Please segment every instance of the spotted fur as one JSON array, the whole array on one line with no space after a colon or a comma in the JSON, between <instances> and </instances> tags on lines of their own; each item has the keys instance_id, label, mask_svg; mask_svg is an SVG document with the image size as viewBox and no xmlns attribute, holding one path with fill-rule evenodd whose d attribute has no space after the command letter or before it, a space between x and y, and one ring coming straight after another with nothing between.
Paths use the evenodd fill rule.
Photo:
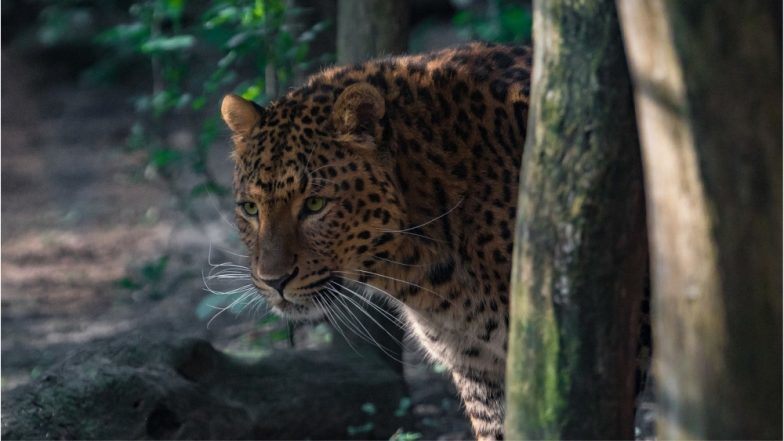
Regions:
<instances>
[{"instance_id":1,"label":"spotted fur","mask_svg":"<svg viewBox=\"0 0 784 441\"><path fill-rule=\"evenodd\" d=\"M225 101L224 117L235 132L235 192L238 203L249 201L258 205L258 215L250 216L238 205L237 222L243 239L251 251L254 281L276 311L289 317L312 318L321 314L316 301L327 302L325 286L334 281L374 287L397 300L411 333L434 359L449 367L478 439L503 438L504 392L503 384L507 341L509 288L519 169L526 130L531 61L530 49L478 43L428 54L381 59L358 65L329 69L266 108ZM326 205L320 212L310 214L303 206L308 197L325 197ZM264 280L271 278L286 279L282 292L276 294Z\"/></svg>"}]
</instances>

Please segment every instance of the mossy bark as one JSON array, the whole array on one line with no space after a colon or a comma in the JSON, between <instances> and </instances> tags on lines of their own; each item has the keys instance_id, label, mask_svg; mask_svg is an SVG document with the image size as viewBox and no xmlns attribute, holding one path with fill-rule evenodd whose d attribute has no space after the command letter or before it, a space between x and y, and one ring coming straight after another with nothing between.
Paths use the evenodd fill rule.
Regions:
<instances>
[{"instance_id":1,"label":"mossy bark","mask_svg":"<svg viewBox=\"0 0 784 441\"><path fill-rule=\"evenodd\" d=\"M534 76L520 186L514 259L507 385L506 436L511 439L580 438L632 438L636 346L647 259L647 248L641 163L630 83L614 3L610 0L540 0L534 2Z\"/></svg>"},{"instance_id":2,"label":"mossy bark","mask_svg":"<svg viewBox=\"0 0 784 441\"><path fill-rule=\"evenodd\" d=\"M782 433L782 168L781 2L618 0L626 47L634 80L647 189L652 256L654 367L657 378L659 406L658 437L665 439L781 439Z\"/></svg>"}]
</instances>

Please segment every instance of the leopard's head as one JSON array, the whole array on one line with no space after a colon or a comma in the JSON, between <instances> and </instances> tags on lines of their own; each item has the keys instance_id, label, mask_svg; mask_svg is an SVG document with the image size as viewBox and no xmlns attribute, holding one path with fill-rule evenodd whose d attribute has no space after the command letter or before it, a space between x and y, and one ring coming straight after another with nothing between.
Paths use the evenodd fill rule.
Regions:
<instances>
[{"instance_id":1,"label":"leopard's head","mask_svg":"<svg viewBox=\"0 0 784 441\"><path fill-rule=\"evenodd\" d=\"M375 265L393 255L400 239L394 232L406 224L406 212L387 149L383 146L382 119L385 113L385 102L375 88L365 83L356 83L345 88L328 86L293 93L265 108L231 94L224 98L221 110L223 118L233 133L235 170L234 185L236 221L242 239L249 249L252 280L273 310L286 317L312 319L321 317L330 300L340 296L346 281L361 281Z\"/></svg>"}]
</instances>

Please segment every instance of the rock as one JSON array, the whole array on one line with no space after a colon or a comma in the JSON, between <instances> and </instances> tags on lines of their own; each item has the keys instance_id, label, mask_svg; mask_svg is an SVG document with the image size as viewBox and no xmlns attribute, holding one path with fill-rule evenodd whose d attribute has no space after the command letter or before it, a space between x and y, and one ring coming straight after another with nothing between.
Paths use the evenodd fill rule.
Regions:
<instances>
[{"instance_id":1,"label":"rock","mask_svg":"<svg viewBox=\"0 0 784 441\"><path fill-rule=\"evenodd\" d=\"M133 336L99 344L71 356L53 367L32 383L17 388L4 395L2 405L2 439L388 439L400 427L412 427L411 417L400 411L401 400L406 401L407 392L402 378L380 360L337 351L310 351L298 350L276 351L256 361L245 360L217 352L206 340L186 339L174 343Z\"/></svg>"}]
</instances>

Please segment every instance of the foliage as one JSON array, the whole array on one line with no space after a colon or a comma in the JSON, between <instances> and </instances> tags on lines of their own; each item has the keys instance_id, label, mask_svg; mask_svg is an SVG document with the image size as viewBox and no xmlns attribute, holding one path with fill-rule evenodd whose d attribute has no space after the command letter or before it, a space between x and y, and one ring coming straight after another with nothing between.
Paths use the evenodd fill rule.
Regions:
<instances>
[{"instance_id":1,"label":"foliage","mask_svg":"<svg viewBox=\"0 0 784 441\"><path fill-rule=\"evenodd\" d=\"M409 411L412 403L410 397L402 397L397 408L394 414L397 417L402 417L406 415Z\"/></svg>"},{"instance_id":2,"label":"foliage","mask_svg":"<svg viewBox=\"0 0 784 441\"><path fill-rule=\"evenodd\" d=\"M372 432L375 426L373 422L367 422L361 425L353 426L347 426L347 434L351 437Z\"/></svg>"},{"instance_id":3,"label":"foliage","mask_svg":"<svg viewBox=\"0 0 784 441\"><path fill-rule=\"evenodd\" d=\"M531 41L531 32L533 20L529 2L525 2L510 0L488 0L485 8L479 11L468 8L458 11L453 18L453 23L467 40L478 40L508 43L526 43Z\"/></svg>"},{"instance_id":4,"label":"foliage","mask_svg":"<svg viewBox=\"0 0 784 441\"><path fill-rule=\"evenodd\" d=\"M155 299L162 297L167 288L164 285L166 272L169 265L169 256L164 254L156 259L152 259L143 263L137 268L115 282L115 286L134 293L143 292L150 298Z\"/></svg>"},{"instance_id":5,"label":"foliage","mask_svg":"<svg viewBox=\"0 0 784 441\"><path fill-rule=\"evenodd\" d=\"M417 432L406 432L402 430L398 430L390 439L392 441L417 441L422 438L422 434Z\"/></svg>"},{"instance_id":6,"label":"foliage","mask_svg":"<svg viewBox=\"0 0 784 441\"><path fill-rule=\"evenodd\" d=\"M264 102L274 98L278 92L291 84L295 73L308 68L308 45L327 24L322 22L296 35L289 30L288 21L303 11L285 7L285 0L215 0L206 5L185 0L139 0L129 7L129 19L100 33L95 42L106 50L101 60L88 74L93 80L108 79L118 68L142 61L150 67L150 90L134 99L138 117L128 139L128 147L147 153L147 176L161 178L179 198L182 209L193 216L189 209L193 198L226 192L208 169L209 152L222 127L217 116L218 101L223 94L233 90L247 99ZM178 141L171 136L172 125L180 118L184 118L189 125L199 127L197 136ZM186 174L197 179L181 179Z\"/></svg>"},{"instance_id":7,"label":"foliage","mask_svg":"<svg viewBox=\"0 0 784 441\"><path fill-rule=\"evenodd\" d=\"M44 5L39 14L38 25L35 30L36 40L45 47L72 42L79 42L89 38L89 33L95 18L93 8L74 1L60 1Z\"/></svg>"}]
</instances>

